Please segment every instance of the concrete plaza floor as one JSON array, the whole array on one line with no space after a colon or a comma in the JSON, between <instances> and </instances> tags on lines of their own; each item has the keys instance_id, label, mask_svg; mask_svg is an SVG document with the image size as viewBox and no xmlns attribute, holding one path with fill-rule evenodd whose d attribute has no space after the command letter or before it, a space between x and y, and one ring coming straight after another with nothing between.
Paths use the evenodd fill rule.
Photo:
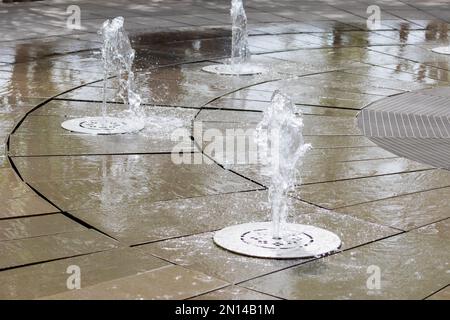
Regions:
<instances>
[{"instance_id":1,"label":"concrete plaza floor","mask_svg":"<svg viewBox=\"0 0 450 320\"><path fill-rule=\"evenodd\" d=\"M257 76L229 77L202 72L202 67L223 61L230 53L229 1L89 1L77 1L81 11L81 30L68 29L66 8L74 2L62 0L0 5L0 298L5 299L84 299L88 298L183 299L450 299L450 172L418 159L404 158L400 144L397 152L387 151L362 133L355 118L360 110L376 101L381 106L385 97L440 87L449 96L450 56L433 53L430 48L449 44L450 1L314 0L245 0L253 60L271 71ZM256 165L225 164L218 157L214 163L176 165L170 157L176 142L171 139L171 132L182 127L191 131L194 121L202 123L204 129L247 129L256 127L276 88L288 93L304 116L305 138L313 147L303 161L301 183L293 193L289 221L320 226L338 234L344 243L339 251L321 259L269 260L239 256L215 246L211 240L215 230L238 223L268 220L267 181ZM93 136L72 133L61 128L59 123L70 118L100 114L102 87L101 40L97 32L104 19L122 15L136 51L136 76L146 112L146 129L133 135ZM108 111L113 115L123 115L127 109L113 93L116 81L110 81ZM381 9L381 24L373 30L367 30L367 6L378 5ZM68 290L69 266L78 266L81 273L81 290ZM183 152L211 158L205 143L186 144ZM374 289L367 284L374 266L380 271L380 286Z\"/></svg>"}]
</instances>

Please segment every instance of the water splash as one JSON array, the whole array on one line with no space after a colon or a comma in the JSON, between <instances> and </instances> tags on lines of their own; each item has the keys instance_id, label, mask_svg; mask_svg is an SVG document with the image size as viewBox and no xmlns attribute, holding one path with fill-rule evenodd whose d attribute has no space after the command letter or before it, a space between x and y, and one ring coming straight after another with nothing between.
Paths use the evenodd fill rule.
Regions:
<instances>
[{"instance_id":1,"label":"water splash","mask_svg":"<svg viewBox=\"0 0 450 320\"><path fill-rule=\"evenodd\" d=\"M244 8L242 0L232 0L231 4L231 8L232 32L232 47L231 64L233 68L242 64L248 62L251 56L248 46L247 17Z\"/></svg>"},{"instance_id":2,"label":"water splash","mask_svg":"<svg viewBox=\"0 0 450 320\"><path fill-rule=\"evenodd\" d=\"M272 217L273 238L280 238L280 233L286 221L288 210L288 194L293 188L297 180L296 175L299 161L311 146L309 144L305 144L302 132L303 130L303 122L301 114L295 115L295 105L288 97L277 90L273 94L270 106L265 110L262 121L258 125L256 131L256 142L258 146L258 153L260 161L263 165L263 169L262 174L270 177L269 196L269 201L271 205Z\"/></svg>"},{"instance_id":3,"label":"water splash","mask_svg":"<svg viewBox=\"0 0 450 320\"><path fill-rule=\"evenodd\" d=\"M230 13L232 22L232 39L231 58L224 64L209 65L202 68L202 70L210 73L226 75L235 75L239 76L242 75L246 76L263 74L269 71L263 67L250 62L251 54L249 48L247 24L247 17L244 9L243 0L232 0Z\"/></svg>"},{"instance_id":4,"label":"water splash","mask_svg":"<svg viewBox=\"0 0 450 320\"><path fill-rule=\"evenodd\" d=\"M89 134L102 135L132 133L140 131L144 128L143 117L143 111L141 108L141 98L136 89L134 74L132 70L135 52L132 48L128 37L123 25L124 21L124 17L117 17L112 20L106 20L103 24L99 32L103 37L102 55L104 74L103 85L102 114L98 117L85 117L66 120L60 125L68 131ZM126 112L132 115L127 118L119 118L107 116L107 83L108 79L112 74L117 80L119 87L118 93L127 108Z\"/></svg>"},{"instance_id":5,"label":"water splash","mask_svg":"<svg viewBox=\"0 0 450 320\"><path fill-rule=\"evenodd\" d=\"M106 20L103 24L99 32L102 36L103 40L102 52L102 56L104 68L103 97L102 115L104 119L107 116L106 99L107 80L111 74L116 76L119 84L118 94L135 117L139 117L142 115L141 104L141 98L136 89L134 73L132 70L135 54L123 25L124 21L124 17L117 17L111 20Z\"/></svg>"}]
</instances>

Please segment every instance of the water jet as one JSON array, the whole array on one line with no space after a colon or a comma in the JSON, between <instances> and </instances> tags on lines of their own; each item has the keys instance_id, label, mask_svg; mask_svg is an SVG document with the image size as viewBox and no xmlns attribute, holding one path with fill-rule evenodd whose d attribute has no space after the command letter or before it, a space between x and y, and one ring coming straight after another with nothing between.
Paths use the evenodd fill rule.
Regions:
<instances>
[{"instance_id":1,"label":"water jet","mask_svg":"<svg viewBox=\"0 0 450 320\"><path fill-rule=\"evenodd\" d=\"M214 241L218 246L233 252L254 257L283 259L319 256L332 252L340 247L341 241L337 235L327 230L313 226L300 224L287 223L287 219L289 207L289 194L298 182L296 175L297 168L310 145L305 143L303 137L303 122L301 116L294 113L295 106L287 96L276 90L272 97L272 102L264 114L262 121L258 124L256 132L256 140L258 147L258 155L262 163L262 173L270 178L270 184L268 192L272 218L272 222L262 222L248 223L227 227L217 232L214 237Z\"/></svg>"},{"instance_id":2,"label":"water jet","mask_svg":"<svg viewBox=\"0 0 450 320\"><path fill-rule=\"evenodd\" d=\"M112 20L106 20L103 24L100 33L103 39L102 53L103 67L104 72L103 85L102 115L95 117L87 117L72 119L63 122L61 126L65 129L73 132L91 134L98 134L103 135L129 133L140 131L144 128L144 123L139 118L141 115L141 99L135 88L134 75L132 68L135 52L132 48L128 37L123 26L124 22L123 17L117 17ZM108 116L107 111L107 101L106 97L107 87L107 81L111 74L115 75L119 84L119 95L124 102L128 107L133 116L129 118L120 118Z\"/></svg>"},{"instance_id":3,"label":"water jet","mask_svg":"<svg viewBox=\"0 0 450 320\"><path fill-rule=\"evenodd\" d=\"M251 54L248 45L248 41L247 18L243 4L243 0L232 0L230 13L232 22L232 48L231 57L228 63L205 66L202 70L211 73L227 75L251 75L260 74L265 72L265 68L250 62Z\"/></svg>"}]
</instances>

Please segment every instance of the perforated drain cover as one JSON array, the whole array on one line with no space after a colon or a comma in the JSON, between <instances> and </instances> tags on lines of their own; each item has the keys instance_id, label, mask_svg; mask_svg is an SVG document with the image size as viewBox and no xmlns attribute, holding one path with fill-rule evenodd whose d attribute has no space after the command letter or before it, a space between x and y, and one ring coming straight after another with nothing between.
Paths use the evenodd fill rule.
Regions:
<instances>
[{"instance_id":1,"label":"perforated drain cover","mask_svg":"<svg viewBox=\"0 0 450 320\"><path fill-rule=\"evenodd\" d=\"M443 46L445 47L441 47L433 48L432 50L433 52L441 54L450 55L450 47L448 46Z\"/></svg>"},{"instance_id":2,"label":"perforated drain cover","mask_svg":"<svg viewBox=\"0 0 450 320\"><path fill-rule=\"evenodd\" d=\"M111 117L86 117L84 118L78 118L65 121L60 125L65 129L74 132L90 134L104 135L119 134L136 132L141 130L144 128L144 124L142 122L128 119L117 118Z\"/></svg>"},{"instance_id":3,"label":"perforated drain cover","mask_svg":"<svg viewBox=\"0 0 450 320\"><path fill-rule=\"evenodd\" d=\"M265 68L257 65L251 64L243 64L238 66L234 66L234 67L230 64L217 64L215 65L211 65L203 67L202 70L210 73L228 75L251 75L260 74L266 72Z\"/></svg>"},{"instance_id":4,"label":"perforated drain cover","mask_svg":"<svg viewBox=\"0 0 450 320\"><path fill-rule=\"evenodd\" d=\"M340 247L341 241L337 235L324 229L308 225L294 224L286 224L284 233L280 238L274 239L271 232L272 222L261 222L259 223L249 223L227 227L217 232L214 237L214 242L219 246L230 251L241 254L254 257L283 259L296 258L304 258L323 255L334 251Z\"/></svg>"}]
</instances>

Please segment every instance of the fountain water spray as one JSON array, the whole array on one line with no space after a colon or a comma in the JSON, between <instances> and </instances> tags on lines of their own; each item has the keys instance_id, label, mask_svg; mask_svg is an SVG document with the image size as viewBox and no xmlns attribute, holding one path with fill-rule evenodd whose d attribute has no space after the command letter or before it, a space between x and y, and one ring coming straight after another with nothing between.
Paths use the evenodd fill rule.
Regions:
<instances>
[{"instance_id":1,"label":"fountain water spray","mask_svg":"<svg viewBox=\"0 0 450 320\"><path fill-rule=\"evenodd\" d=\"M304 143L302 132L303 126L302 118L296 117L294 104L288 98L279 91L275 91L272 97L272 103L266 111L256 130L256 139L258 147L260 161L263 165L262 174L270 177L269 196L269 202L271 205L273 229L273 236L275 239L280 238L280 230L286 222L289 198L288 193L295 187L297 167L299 161L311 146Z\"/></svg>"},{"instance_id":2,"label":"fountain water spray","mask_svg":"<svg viewBox=\"0 0 450 320\"><path fill-rule=\"evenodd\" d=\"M233 68L249 61L251 57L251 54L248 47L247 17L244 9L242 0L232 0L232 6L230 11L231 15L232 23L232 43L231 62L232 68Z\"/></svg>"},{"instance_id":3,"label":"fountain water spray","mask_svg":"<svg viewBox=\"0 0 450 320\"><path fill-rule=\"evenodd\" d=\"M304 154L310 148L310 144L305 144L302 132L303 128L303 123L301 115L295 115L295 106L288 97L279 91L274 91L271 104L265 112L262 120L257 127L256 136L259 158L262 165L262 174L270 177L269 196L269 202L271 207L272 221L266 222L248 223L225 228L215 234L214 240L217 245L234 252L252 256L270 258L298 258L322 255L337 249L341 244L339 237L331 232L317 227L290 223L286 222L289 206L289 193L298 181L296 174L297 169Z\"/></svg>"},{"instance_id":4,"label":"fountain water spray","mask_svg":"<svg viewBox=\"0 0 450 320\"><path fill-rule=\"evenodd\" d=\"M135 132L143 129L144 125L140 119L142 118L141 99L136 90L132 67L134 60L135 52L132 48L128 37L123 25L124 21L124 17L117 17L112 20L106 20L103 24L100 33L103 39L102 56L104 73L103 86L102 113L101 117L89 117L73 119L63 122L62 127L68 130L81 133L100 134L113 134ZM108 78L112 75L116 76L119 86L118 91L118 95L128 107L131 117L126 119L111 117L107 116L107 100L106 95Z\"/></svg>"},{"instance_id":5,"label":"fountain water spray","mask_svg":"<svg viewBox=\"0 0 450 320\"><path fill-rule=\"evenodd\" d=\"M232 25L232 43L230 63L226 64L212 65L204 67L203 70L207 72L219 74L236 75L250 75L263 73L265 69L250 62L251 55L248 43L247 18L242 0L231 0L231 8L230 12Z\"/></svg>"}]
</instances>

